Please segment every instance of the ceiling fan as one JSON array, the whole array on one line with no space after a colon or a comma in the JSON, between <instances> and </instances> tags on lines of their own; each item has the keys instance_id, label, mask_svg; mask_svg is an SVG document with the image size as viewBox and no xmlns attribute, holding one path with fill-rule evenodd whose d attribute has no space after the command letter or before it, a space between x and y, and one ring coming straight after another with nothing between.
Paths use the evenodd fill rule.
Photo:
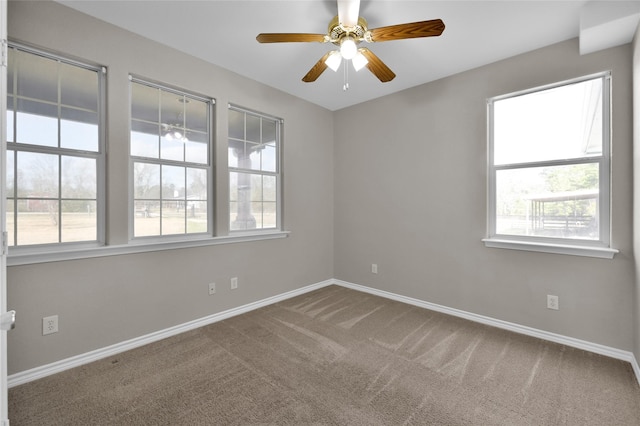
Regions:
<instances>
[{"instance_id":1,"label":"ceiling fan","mask_svg":"<svg viewBox=\"0 0 640 426\"><path fill-rule=\"evenodd\" d=\"M374 29L368 29L366 20L359 16L360 0L337 0L338 15L332 19L329 25L327 34L302 33L261 33L255 38L259 43L309 42L332 43L339 48L326 53L309 71L301 80L305 82L313 82L329 67L336 71L343 59L352 61L354 67L357 71L365 66L382 82L389 82L395 78L395 73L370 50L365 47L357 47L363 41L370 43L404 39L437 36L441 35L445 28L443 21L438 19L381 27Z\"/></svg>"}]
</instances>

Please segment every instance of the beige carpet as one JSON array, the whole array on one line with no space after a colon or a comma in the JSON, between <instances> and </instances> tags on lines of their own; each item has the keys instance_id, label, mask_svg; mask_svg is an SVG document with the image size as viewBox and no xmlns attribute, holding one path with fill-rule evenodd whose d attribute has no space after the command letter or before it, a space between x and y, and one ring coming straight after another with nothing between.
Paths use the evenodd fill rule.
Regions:
<instances>
[{"instance_id":1,"label":"beige carpet","mask_svg":"<svg viewBox=\"0 0 640 426\"><path fill-rule=\"evenodd\" d=\"M568 347L534 339L340 287L332 286L103 360L11 389L9 407L11 426L34 425L255 425L259 424L332 425L640 425L640 389L629 364Z\"/></svg>"}]
</instances>

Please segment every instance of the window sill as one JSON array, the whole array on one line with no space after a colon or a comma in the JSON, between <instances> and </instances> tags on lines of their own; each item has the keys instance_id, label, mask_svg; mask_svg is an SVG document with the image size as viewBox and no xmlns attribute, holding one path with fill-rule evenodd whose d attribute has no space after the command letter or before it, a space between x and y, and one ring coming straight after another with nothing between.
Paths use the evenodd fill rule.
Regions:
<instances>
[{"instance_id":1,"label":"window sill","mask_svg":"<svg viewBox=\"0 0 640 426\"><path fill-rule=\"evenodd\" d=\"M245 242L286 238L291 233L287 231L274 231L270 232L234 234L227 236L205 238L194 240L143 243L133 242L128 244L94 247L90 248L84 247L58 251L54 252L22 253L11 255L11 248L9 248L9 255L7 259L7 266L14 266L91 258L122 255L157 251L179 249Z\"/></svg>"},{"instance_id":2,"label":"window sill","mask_svg":"<svg viewBox=\"0 0 640 426\"><path fill-rule=\"evenodd\" d=\"M582 256L609 259L612 259L620 250L604 247L587 246L564 244L558 244L538 242L532 242L518 241L503 239L498 239L486 238L482 240L486 247L506 249L530 251L557 254Z\"/></svg>"}]
</instances>

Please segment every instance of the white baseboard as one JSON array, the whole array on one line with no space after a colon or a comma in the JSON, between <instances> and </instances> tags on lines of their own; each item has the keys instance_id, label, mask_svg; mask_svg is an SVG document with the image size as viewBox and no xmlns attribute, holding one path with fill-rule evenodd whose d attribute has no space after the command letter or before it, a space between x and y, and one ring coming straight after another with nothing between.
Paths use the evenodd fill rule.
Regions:
<instances>
[{"instance_id":1,"label":"white baseboard","mask_svg":"<svg viewBox=\"0 0 640 426\"><path fill-rule=\"evenodd\" d=\"M331 279L295 290L254 302L173 327L155 332L116 344L39 367L14 374L8 377L8 384L9 388L48 376L129 350L238 315L331 285L336 285L439 312L476 322L584 350L629 362L640 385L640 367L633 353L590 342L484 316L456 309L393 293L335 279Z\"/></svg>"},{"instance_id":2,"label":"white baseboard","mask_svg":"<svg viewBox=\"0 0 640 426\"><path fill-rule=\"evenodd\" d=\"M333 284L335 280L328 280L251 303L179 325L102 348L18 373L10 375L7 380L9 388L42 378L101 359L185 332L235 316L266 306Z\"/></svg>"},{"instance_id":3,"label":"white baseboard","mask_svg":"<svg viewBox=\"0 0 640 426\"><path fill-rule=\"evenodd\" d=\"M495 327L553 342L576 348L617 359L628 362L631 364L637 380L640 386L640 367L633 353L599 344L586 341L501 320L448 307L393 293L339 280L333 280L334 284L386 298L454 316Z\"/></svg>"},{"instance_id":4,"label":"white baseboard","mask_svg":"<svg viewBox=\"0 0 640 426\"><path fill-rule=\"evenodd\" d=\"M640 385L640 365L639 365L636 357L632 354L632 359L630 362L634 371L637 380Z\"/></svg>"}]
</instances>

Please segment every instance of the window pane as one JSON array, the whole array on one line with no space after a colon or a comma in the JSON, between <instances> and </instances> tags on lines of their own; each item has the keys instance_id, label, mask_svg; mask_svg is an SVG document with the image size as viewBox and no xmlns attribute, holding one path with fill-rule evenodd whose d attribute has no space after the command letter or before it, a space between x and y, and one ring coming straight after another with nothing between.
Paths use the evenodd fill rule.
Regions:
<instances>
[{"instance_id":1,"label":"window pane","mask_svg":"<svg viewBox=\"0 0 640 426\"><path fill-rule=\"evenodd\" d=\"M136 162L134 165L134 199L146 199L151 200L160 198L160 165Z\"/></svg>"},{"instance_id":2,"label":"window pane","mask_svg":"<svg viewBox=\"0 0 640 426\"><path fill-rule=\"evenodd\" d=\"M244 142L231 139L228 140L229 147L228 150L228 167L238 167L238 161L239 157L243 155L244 151Z\"/></svg>"},{"instance_id":3,"label":"window pane","mask_svg":"<svg viewBox=\"0 0 640 426\"><path fill-rule=\"evenodd\" d=\"M62 242L90 241L97 239L97 211L96 213L97 204L95 201L85 200L62 201Z\"/></svg>"},{"instance_id":4,"label":"window pane","mask_svg":"<svg viewBox=\"0 0 640 426\"><path fill-rule=\"evenodd\" d=\"M97 175L96 160L92 158L87 158L66 156L62 156L62 166L61 181L62 185L61 192L61 197L68 199L72 198L89 200L97 198Z\"/></svg>"},{"instance_id":5,"label":"window pane","mask_svg":"<svg viewBox=\"0 0 640 426\"><path fill-rule=\"evenodd\" d=\"M208 231L207 226L207 203L204 201L187 201L187 233L204 233Z\"/></svg>"},{"instance_id":6,"label":"window pane","mask_svg":"<svg viewBox=\"0 0 640 426\"><path fill-rule=\"evenodd\" d=\"M15 246L15 232L14 234L15 219L14 215L15 213L14 209L15 203L13 199L8 199L6 206L6 228L8 235L8 246Z\"/></svg>"},{"instance_id":7,"label":"window pane","mask_svg":"<svg viewBox=\"0 0 640 426\"><path fill-rule=\"evenodd\" d=\"M186 101L185 96L162 90L161 93L161 123L179 128L184 129L185 120L184 119L184 105ZM183 129L182 132L184 134Z\"/></svg>"},{"instance_id":8,"label":"window pane","mask_svg":"<svg viewBox=\"0 0 640 426\"><path fill-rule=\"evenodd\" d=\"M159 89L150 87L142 84L132 82L131 87L132 107L131 114L133 119L148 121L157 123L159 120Z\"/></svg>"},{"instance_id":9,"label":"window pane","mask_svg":"<svg viewBox=\"0 0 640 426\"><path fill-rule=\"evenodd\" d=\"M276 138L276 123L274 120L262 119L262 138L261 142L264 144L270 143L275 144Z\"/></svg>"},{"instance_id":10,"label":"window pane","mask_svg":"<svg viewBox=\"0 0 640 426\"><path fill-rule=\"evenodd\" d=\"M233 204L235 209L230 211L231 219L231 230L256 229L256 220L253 215L251 202L252 198L252 174L244 173L229 173L234 176L230 180L230 191L236 193L231 195L231 199L237 200Z\"/></svg>"},{"instance_id":11,"label":"window pane","mask_svg":"<svg viewBox=\"0 0 640 426\"><path fill-rule=\"evenodd\" d=\"M275 143L271 143L263 147L262 151L261 164L261 170L265 171L274 172L276 171L276 150Z\"/></svg>"},{"instance_id":12,"label":"window pane","mask_svg":"<svg viewBox=\"0 0 640 426\"><path fill-rule=\"evenodd\" d=\"M159 158L159 128L157 124L153 124L136 121L132 121L131 144L131 155L135 156L151 158Z\"/></svg>"},{"instance_id":13,"label":"window pane","mask_svg":"<svg viewBox=\"0 0 640 426\"><path fill-rule=\"evenodd\" d=\"M159 201L138 201L135 202L134 233L135 237L150 236L156 236L160 235L160 205Z\"/></svg>"},{"instance_id":14,"label":"window pane","mask_svg":"<svg viewBox=\"0 0 640 426\"><path fill-rule=\"evenodd\" d=\"M99 148L98 114L96 113L62 107L61 110L60 134L61 140L61 147L66 148L87 151L97 152Z\"/></svg>"},{"instance_id":15,"label":"window pane","mask_svg":"<svg viewBox=\"0 0 640 426\"><path fill-rule=\"evenodd\" d=\"M207 200L207 171L204 169L187 168L187 200Z\"/></svg>"},{"instance_id":16,"label":"window pane","mask_svg":"<svg viewBox=\"0 0 640 426\"><path fill-rule=\"evenodd\" d=\"M58 147L58 109L56 105L53 105L19 99L18 103L18 107L16 127L17 127L17 142L27 144L38 145L52 147Z\"/></svg>"},{"instance_id":17,"label":"window pane","mask_svg":"<svg viewBox=\"0 0 640 426\"><path fill-rule=\"evenodd\" d=\"M494 161L495 165L588 157L602 154L603 140L603 114L602 110L603 94L603 79L600 78L500 100L494 101Z\"/></svg>"},{"instance_id":18,"label":"window pane","mask_svg":"<svg viewBox=\"0 0 640 426\"><path fill-rule=\"evenodd\" d=\"M164 200L175 199L185 200L185 167L168 166L164 165L162 167L162 197Z\"/></svg>"},{"instance_id":19,"label":"window pane","mask_svg":"<svg viewBox=\"0 0 640 426\"><path fill-rule=\"evenodd\" d=\"M14 108L14 100L12 97L8 97L7 102L7 117L6 138L7 142L14 142L14 119L15 115Z\"/></svg>"},{"instance_id":20,"label":"window pane","mask_svg":"<svg viewBox=\"0 0 640 426\"><path fill-rule=\"evenodd\" d=\"M182 234L186 232L186 217L185 204L183 200L175 200L170 201L163 201L162 206L162 220L161 224L162 230L162 235Z\"/></svg>"},{"instance_id":21,"label":"window pane","mask_svg":"<svg viewBox=\"0 0 640 426\"><path fill-rule=\"evenodd\" d=\"M35 54L20 51L16 51L17 69L17 95L24 97L56 103L58 102L58 61L42 57Z\"/></svg>"},{"instance_id":22,"label":"window pane","mask_svg":"<svg viewBox=\"0 0 640 426\"><path fill-rule=\"evenodd\" d=\"M14 197L15 183L14 176L15 176L14 153L15 152L11 150L6 150L6 187L7 191L6 196L10 198Z\"/></svg>"},{"instance_id":23,"label":"window pane","mask_svg":"<svg viewBox=\"0 0 640 426\"><path fill-rule=\"evenodd\" d=\"M276 204L275 202L263 202L263 228L274 228L277 226Z\"/></svg>"},{"instance_id":24,"label":"window pane","mask_svg":"<svg viewBox=\"0 0 640 426\"><path fill-rule=\"evenodd\" d=\"M184 161L184 154L185 146L184 142L180 139L183 135L182 131L178 131L181 136L175 136L178 138L162 136L161 139L161 158L167 160Z\"/></svg>"},{"instance_id":25,"label":"window pane","mask_svg":"<svg viewBox=\"0 0 640 426\"><path fill-rule=\"evenodd\" d=\"M7 95L11 95L15 94L14 86L15 70L14 72L16 61L16 56L17 54L15 49L10 46L7 51L8 55L7 77Z\"/></svg>"},{"instance_id":26,"label":"window pane","mask_svg":"<svg viewBox=\"0 0 640 426\"><path fill-rule=\"evenodd\" d=\"M96 112L98 111L98 97L99 93L98 82L98 76L96 71L85 69L80 67L62 63L60 66L60 86L61 104L69 106L81 108Z\"/></svg>"},{"instance_id":27,"label":"window pane","mask_svg":"<svg viewBox=\"0 0 640 426\"><path fill-rule=\"evenodd\" d=\"M185 144L185 161L195 163L204 164L208 164L208 135L201 133L191 132L187 134L189 140Z\"/></svg>"},{"instance_id":28,"label":"window pane","mask_svg":"<svg viewBox=\"0 0 640 426\"><path fill-rule=\"evenodd\" d=\"M506 235L524 235L544 237L586 239L598 240L599 236L599 212L598 208L599 186L599 163L585 164L500 170L496 171L496 233Z\"/></svg>"},{"instance_id":29,"label":"window pane","mask_svg":"<svg viewBox=\"0 0 640 426\"><path fill-rule=\"evenodd\" d=\"M277 180L275 176L264 176L260 174L244 173L231 172L230 175L230 213L231 229L235 230L260 229L266 227L274 227L276 222L275 214L276 194L276 182ZM270 206L265 210L267 204Z\"/></svg>"},{"instance_id":30,"label":"window pane","mask_svg":"<svg viewBox=\"0 0 640 426\"><path fill-rule=\"evenodd\" d=\"M185 105L185 127L188 129L204 133L208 133L208 107L207 103L193 99L185 98L187 102Z\"/></svg>"},{"instance_id":31,"label":"window pane","mask_svg":"<svg viewBox=\"0 0 640 426\"><path fill-rule=\"evenodd\" d=\"M248 160L245 160L243 165L239 166L248 169L257 170L261 170L261 153L263 146L259 144L246 143L246 151L245 155L248 155Z\"/></svg>"},{"instance_id":32,"label":"window pane","mask_svg":"<svg viewBox=\"0 0 640 426\"><path fill-rule=\"evenodd\" d=\"M229 195L230 201L234 202L238 200L238 173L234 172L230 172L229 175L230 186L230 190Z\"/></svg>"},{"instance_id":33,"label":"window pane","mask_svg":"<svg viewBox=\"0 0 640 426\"><path fill-rule=\"evenodd\" d=\"M263 176L263 187L262 196L264 201L270 201L275 202L277 199L277 193L276 176Z\"/></svg>"},{"instance_id":34,"label":"window pane","mask_svg":"<svg viewBox=\"0 0 640 426\"><path fill-rule=\"evenodd\" d=\"M59 243L58 226L58 201L49 199L30 199L28 200L18 200L17 227L17 244L21 245Z\"/></svg>"},{"instance_id":35,"label":"window pane","mask_svg":"<svg viewBox=\"0 0 640 426\"><path fill-rule=\"evenodd\" d=\"M263 214L262 210L263 204L262 202L252 202L251 204L251 208L252 218L255 222L255 228L261 229L263 226Z\"/></svg>"},{"instance_id":36,"label":"window pane","mask_svg":"<svg viewBox=\"0 0 640 426\"><path fill-rule=\"evenodd\" d=\"M229 137L231 138L243 140L245 139L244 130L244 119L245 113L231 109L228 110L229 120Z\"/></svg>"},{"instance_id":37,"label":"window pane","mask_svg":"<svg viewBox=\"0 0 640 426\"><path fill-rule=\"evenodd\" d=\"M16 184L17 196L21 198L56 198L59 196L58 187L59 168L57 155L23 152L17 152L17 180Z\"/></svg>"},{"instance_id":38,"label":"window pane","mask_svg":"<svg viewBox=\"0 0 640 426\"><path fill-rule=\"evenodd\" d=\"M262 201L263 177L262 175L259 175L250 175L250 185L251 201Z\"/></svg>"},{"instance_id":39,"label":"window pane","mask_svg":"<svg viewBox=\"0 0 640 426\"><path fill-rule=\"evenodd\" d=\"M261 118L250 114L246 114L246 141L261 142Z\"/></svg>"}]
</instances>

